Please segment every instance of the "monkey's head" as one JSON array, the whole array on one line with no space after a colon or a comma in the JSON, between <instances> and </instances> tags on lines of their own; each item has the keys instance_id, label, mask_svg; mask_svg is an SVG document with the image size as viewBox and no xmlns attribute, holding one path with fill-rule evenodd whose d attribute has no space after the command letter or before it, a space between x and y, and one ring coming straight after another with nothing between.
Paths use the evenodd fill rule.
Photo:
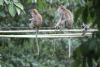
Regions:
<instances>
[{"instance_id":1,"label":"monkey's head","mask_svg":"<svg viewBox=\"0 0 100 67\"><path fill-rule=\"evenodd\" d=\"M63 13L64 9L65 10L67 9L62 5L60 6L59 7L57 10L59 13Z\"/></svg>"},{"instance_id":2,"label":"monkey's head","mask_svg":"<svg viewBox=\"0 0 100 67\"><path fill-rule=\"evenodd\" d=\"M34 15L38 14L38 11L36 9L32 9L30 13L32 14L30 15Z\"/></svg>"},{"instance_id":3,"label":"monkey's head","mask_svg":"<svg viewBox=\"0 0 100 67\"><path fill-rule=\"evenodd\" d=\"M84 22L81 26L83 29L85 26Z\"/></svg>"}]
</instances>

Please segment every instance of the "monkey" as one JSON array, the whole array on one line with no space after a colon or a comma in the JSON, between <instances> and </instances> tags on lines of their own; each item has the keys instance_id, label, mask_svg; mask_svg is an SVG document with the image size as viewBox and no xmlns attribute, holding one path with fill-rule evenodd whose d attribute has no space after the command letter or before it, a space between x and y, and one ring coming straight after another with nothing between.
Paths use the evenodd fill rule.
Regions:
<instances>
[{"instance_id":1,"label":"monkey","mask_svg":"<svg viewBox=\"0 0 100 67\"><path fill-rule=\"evenodd\" d=\"M67 28L72 28L72 25L73 25L73 15L70 10L67 9L62 5L59 6L59 8L57 10L59 12L60 15L60 17L55 27L58 28L60 23L61 24L60 32L62 28L67 27ZM69 42L69 45L70 45L70 36L68 42ZM69 33L72 33L69 31ZM70 57L70 54L69 54L69 57ZM69 52L70 53L70 51ZM69 46L70 47L70 46ZM70 48L69 49L70 49Z\"/></svg>"},{"instance_id":2,"label":"monkey","mask_svg":"<svg viewBox=\"0 0 100 67\"><path fill-rule=\"evenodd\" d=\"M86 30L84 30L82 35L86 35L85 34L92 24L92 23L87 24L87 25L83 23L83 25L81 27L85 29Z\"/></svg>"},{"instance_id":3,"label":"monkey","mask_svg":"<svg viewBox=\"0 0 100 67\"><path fill-rule=\"evenodd\" d=\"M32 18L28 20L32 21L31 22L31 24L29 24L29 26L32 30L34 26L37 28L36 31L36 41L38 52L38 56L39 54L39 50L38 41L37 37L40 26L41 28L42 23L43 19L42 21L42 16L40 15L36 9L32 9L30 13L32 16Z\"/></svg>"},{"instance_id":4,"label":"monkey","mask_svg":"<svg viewBox=\"0 0 100 67\"><path fill-rule=\"evenodd\" d=\"M60 22L61 24L61 28L64 27L71 28L73 24L73 15L70 10L67 9L62 5L60 6L59 7L57 10L60 14L60 17L55 27L59 27Z\"/></svg>"},{"instance_id":5,"label":"monkey","mask_svg":"<svg viewBox=\"0 0 100 67\"><path fill-rule=\"evenodd\" d=\"M55 28L59 28L60 23L61 24L60 29L61 32L62 28L68 27L67 28L69 29L72 28L73 22L73 15L70 10L66 9L63 5L60 5L58 9L57 10L57 11L60 15L59 19L55 27ZM69 33L71 33L70 30Z\"/></svg>"}]
</instances>

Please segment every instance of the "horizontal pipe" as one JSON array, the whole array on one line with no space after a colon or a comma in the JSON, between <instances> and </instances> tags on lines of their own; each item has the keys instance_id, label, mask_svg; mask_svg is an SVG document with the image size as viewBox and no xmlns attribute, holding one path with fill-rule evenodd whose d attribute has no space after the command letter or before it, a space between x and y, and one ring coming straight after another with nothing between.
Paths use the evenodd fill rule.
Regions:
<instances>
[{"instance_id":1,"label":"horizontal pipe","mask_svg":"<svg viewBox=\"0 0 100 67\"><path fill-rule=\"evenodd\" d=\"M8 29L9 28L15 29L24 28L31 28L29 27L0 27L1 28L7 29L6 28ZM49 28L52 29L53 28L54 29L56 27L40 27L43 28L47 28L45 29ZM33 28L35 28L34 26Z\"/></svg>"},{"instance_id":2,"label":"horizontal pipe","mask_svg":"<svg viewBox=\"0 0 100 67\"><path fill-rule=\"evenodd\" d=\"M9 30L7 31L0 31L0 33L17 33L30 32L36 32L36 30ZM84 31L84 29L64 29L64 30L60 30L62 31ZM52 30L39 30L39 32L50 32L61 31L59 30L54 30L56 29ZM98 31L98 29L88 29L90 30L86 30L89 31Z\"/></svg>"},{"instance_id":3,"label":"horizontal pipe","mask_svg":"<svg viewBox=\"0 0 100 67\"><path fill-rule=\"evenodd\" d=\"M66 37L82 37L87 36L91 36L93 35L89 34L82 36L82 34L76 34L70 35L72 34L67 35L69 34L65 35L59 35L61 34L57 35L51 35L45 34L43 35L38 35L37 37L40 38L53 38ZM0 37L11 37L24 38L34 38L37 36L35 35L0 35Z\"/></svg>"},{"instance_id":4,"label":"horizontal pipe","mask_svg":"<svg viewBox=\"0 0 100 67\"><path fill-rule=\"evenodd\" d=\"M26 28L30 29L30 27L0 27L1 28L6 28L4 29L8 28L7 29L9 28L16 29L22 28ZM55 29L57 27L41 27L39 28L46 29ZM82 29L82 27L73 27L70 29ZM57 28L62 28L60 26ZM34 26L33 28L35 28ZM66 26L65 28L67 28ZM95 29L97 29L96 27Z\"/></svg>"}]
</instances>

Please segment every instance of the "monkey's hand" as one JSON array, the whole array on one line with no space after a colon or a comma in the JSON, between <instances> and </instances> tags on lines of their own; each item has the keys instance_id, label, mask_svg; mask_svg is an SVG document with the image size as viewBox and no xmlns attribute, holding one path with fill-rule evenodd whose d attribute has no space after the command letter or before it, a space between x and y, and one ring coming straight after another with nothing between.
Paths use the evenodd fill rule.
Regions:
<instances>
[{"instance_id":1,"label":"monkey's hand","mask_svg":"<svg viewBox=\"0 0 100 67\"><path fill-rule=\"evenodd\" d=\"M57 29L61 27L59 26L55 26L56 29L57 27Z\"/></svg>"},{"instance_id":2,"label":"monkey's hand","mask_svg":"<svg viewBox=\"0 0 100 67\"><path fill-rule=\"evenodd\" d=\"M33 18L32 18L28 20L30 20L31 21L35 19Z\"/></svg>"},{"instance_id":3,"label":"monkey's hand","mask_svg":"<svg viewBox=\"0 0 100 67\"><path fill-rule=\"evenodd\" d=\"M64 24L61 24L60 31L64 28L63 25Z\"/></svg>"}]
</instances>

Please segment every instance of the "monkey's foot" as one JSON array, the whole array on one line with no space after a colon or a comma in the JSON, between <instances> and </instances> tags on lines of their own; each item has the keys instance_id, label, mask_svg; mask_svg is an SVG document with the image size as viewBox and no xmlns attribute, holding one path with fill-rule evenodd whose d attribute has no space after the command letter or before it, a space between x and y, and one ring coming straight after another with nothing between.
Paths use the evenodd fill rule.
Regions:
<instances>
[{"instance_id":1,"label":"monkey's foot","mask_svg":"<svg viewBox=\"0 0 100 67\"><path fill-rule=\"evenodd\" d=\"M29 26L32 30L33 28L33 27L30 23Z\"/></svg>"},{"instance_id":2,"label":"monkey's foot","mask_svg":"<svg viewBox=\"0 0 100 67\"><path fill-rule=\"evenodd\" d=\"M60 28L60 26L55 26L56 29Z\"/></svg>"}]
</instances>

